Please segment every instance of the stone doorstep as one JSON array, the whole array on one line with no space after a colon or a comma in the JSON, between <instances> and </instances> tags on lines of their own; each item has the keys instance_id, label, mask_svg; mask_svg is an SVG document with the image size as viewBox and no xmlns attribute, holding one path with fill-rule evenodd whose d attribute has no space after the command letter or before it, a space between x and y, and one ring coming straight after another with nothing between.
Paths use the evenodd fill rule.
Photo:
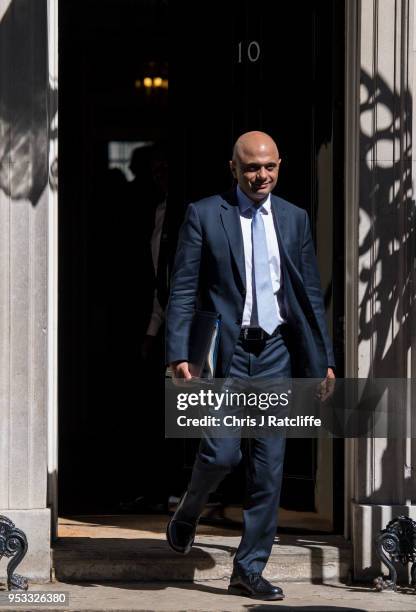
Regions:
<instances>
[{"instance_id":1,"label":"stone doorstep","mask_svg":"<svg viewBox=\"0 0 416 612\"><path fill-rule=\"evenodd\" d=\"M56 580L83 581L198 581L228 578L232 570L232 558L240 540L240 536L223 536L202 535L197 537L194 547L189 555L183 557L171 551L165 540L159 537L142 539L67 537L59 538L53 549L53 570ZM342 581L348 579L351 566L351 547L341 536L284 536L275 544L265 572L266 577L284 582L293 581L309 582L318 580L331 581Z\"/></svg>"},{"instance_id":2,"label":"stone doorstep","mask_svg":"<svg viewBox=\"0 0 416 612\"><path fill-rule=\"evenodd\" d=\"M69 605L62 608L46 606L35 606L43 612L52 612L60 609L72 612L185 612L246 612L250 610L271 610L310 612L416 612L416 599L413 593L377 593L371 586L359 585L349 586L335 582L324 584L315 584L295 582L280 582L286 595L285 601L264 603L237 596L231 596L227 594L228 580L216 580L194 583L173 583L95 582L74 584L59 582L53 582L47 585L31 584L30 589L34 591L65 592L69 594ZM10 605L0 605L0 610L11 610ZM28 610L22 606L19 610Z\"/></svg>"}]
</instances>

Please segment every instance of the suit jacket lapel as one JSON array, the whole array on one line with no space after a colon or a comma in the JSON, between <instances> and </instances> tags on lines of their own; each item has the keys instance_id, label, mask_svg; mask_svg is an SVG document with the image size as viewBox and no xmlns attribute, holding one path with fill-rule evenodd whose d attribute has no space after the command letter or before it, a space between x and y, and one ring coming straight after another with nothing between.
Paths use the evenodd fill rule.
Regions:
<instances>
[{"instance_id":1,"label":"suit jacket lapel","mask_svg":"<svg viewBox=\"0 0 416 612\"><path fill-rule=\"evenodd\" d=\"M221 196L222 200L220 210L221 218L229 243L231 252L237 268L243 288L246 289L246 278L244 248L236 190L235 189ZM291 263L286 246L290 240L288 222L286 211L279 203L279 198L271 194L272 213L280 251L281 251L282 262L289 260Z\"/></svg>"},{"instance_id":2,"label":"suit jacket lapel","mask_svg":"<svg viewBox=\"0 0 416 612\"><path fill-rule=\"evenodd\" d=\"M236 265L242 286L245 290L246 286L245 259L243 238L242 234L239 209L237 198L235 189L232 191L222 195L222 201L220 209L221 219L228 239L231 252Z\"/></svg>"},{"instance_id":3,"label":"suit jacket lapel","mask_svg":"<svg viewBox=\"0 0 416 612\"><path fill-rule=\"evenodd\" d=\"M287 217L287 213L284 207L280 205L278 196L271 195L272 212L275 228L282 260L285 261L289 260L292 264L288 251L288 247L291 239L289 225Z\"/></svg>"},{"instance_id":4,"label":"suit jacket lapel","mask_svg":"<svg viewBox=\"0 0 416 612\"><path fill-rule=\"evenodd\" d=\"M279 204L279 198L273 195L271 197L271 205L274 223L279 245L280 248L282 248L284 241L284 237L287 237L287 226L286 228L287 221L286 216L286 212Z\"/></svg>"},{"instance_id":5,"label":"suit jacket lapel","mask_svg":"<svg viewBox=\"0 0 416 612\"><path fill-rule=\"evenodd\" d=\"M299 273L291 258L289 251L290 240L292 239L290 226L286 211L284 207L280 205L278 196L272 195L271 199L272 203L272 210L274 223L281 257L281 263L284 264L290 273L300 279Z\"/></svg>"}]
</instances>

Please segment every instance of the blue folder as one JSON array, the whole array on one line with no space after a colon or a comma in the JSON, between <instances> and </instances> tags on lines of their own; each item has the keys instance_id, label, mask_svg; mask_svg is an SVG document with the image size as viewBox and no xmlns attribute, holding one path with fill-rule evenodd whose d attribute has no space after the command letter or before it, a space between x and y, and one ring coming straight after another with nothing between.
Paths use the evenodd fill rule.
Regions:
<instances>
[{"instance_id":1,"label":"blue folder","mask_svg":"<svg viewBox=\"0 0 416 612\"><path fill-rule=\"evenodd\" d=\"M217 313L206 311L196 310L193 320L191 328L189 347L189 369L192 376L204 379L213 379L215 376L221 324L221 316Z\"/></svg>"}]
</instances>

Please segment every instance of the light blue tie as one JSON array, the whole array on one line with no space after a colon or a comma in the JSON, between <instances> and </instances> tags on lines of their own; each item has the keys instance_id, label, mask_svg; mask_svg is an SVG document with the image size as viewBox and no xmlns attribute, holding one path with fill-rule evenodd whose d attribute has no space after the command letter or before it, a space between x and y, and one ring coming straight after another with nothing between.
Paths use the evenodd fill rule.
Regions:
<instances>
[{"instance_id":1,"label":"light blue tie","mask_svg":"<svg viewBox=\"0 0 416 612\"><path fill-rule=\"evenodd\" d=\"M260 210L253 207L252 212L252 236L253 258L253 269L255 293L255 305L257 308L257 315L258 325L265 331L270 334L275 330L278 324L278 317L276 307L276 298L273 292L268 256L267 243L265 229L263 219Z\"/></svg>"}]
</instances>

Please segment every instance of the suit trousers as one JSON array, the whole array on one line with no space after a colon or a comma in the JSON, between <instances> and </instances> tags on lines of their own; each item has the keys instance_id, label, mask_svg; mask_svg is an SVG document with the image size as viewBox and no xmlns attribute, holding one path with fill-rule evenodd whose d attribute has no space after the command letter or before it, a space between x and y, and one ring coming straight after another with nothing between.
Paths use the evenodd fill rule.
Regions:
<instances>
[{"instance_id":1,"label":"suit trousers","mask_svg":"<svg viewBox=\"0 0 416 612\"><path fill-rule=\"evenodd\" d=\"M247 573L262 572L270 555L277 527L277 518L282 480L285 445L285 438L278 435L272 437L250 438L248 443L246 496L243 511L243 531L242 538L234 559L235 570ZM178 518L185 520L194 520L199 517L211 492L215 491L222 480L242 460L241 445L241 437L224 438L203 437L200 443L187 493ZM275 336L262 341L245 341L240 339L236 345L226 386L241 379L242 384L250 383L254 384L262 379L274 382L279 378L289 378L291 374L291 362L284 324Z\"/></svg>"}]
</instances>

